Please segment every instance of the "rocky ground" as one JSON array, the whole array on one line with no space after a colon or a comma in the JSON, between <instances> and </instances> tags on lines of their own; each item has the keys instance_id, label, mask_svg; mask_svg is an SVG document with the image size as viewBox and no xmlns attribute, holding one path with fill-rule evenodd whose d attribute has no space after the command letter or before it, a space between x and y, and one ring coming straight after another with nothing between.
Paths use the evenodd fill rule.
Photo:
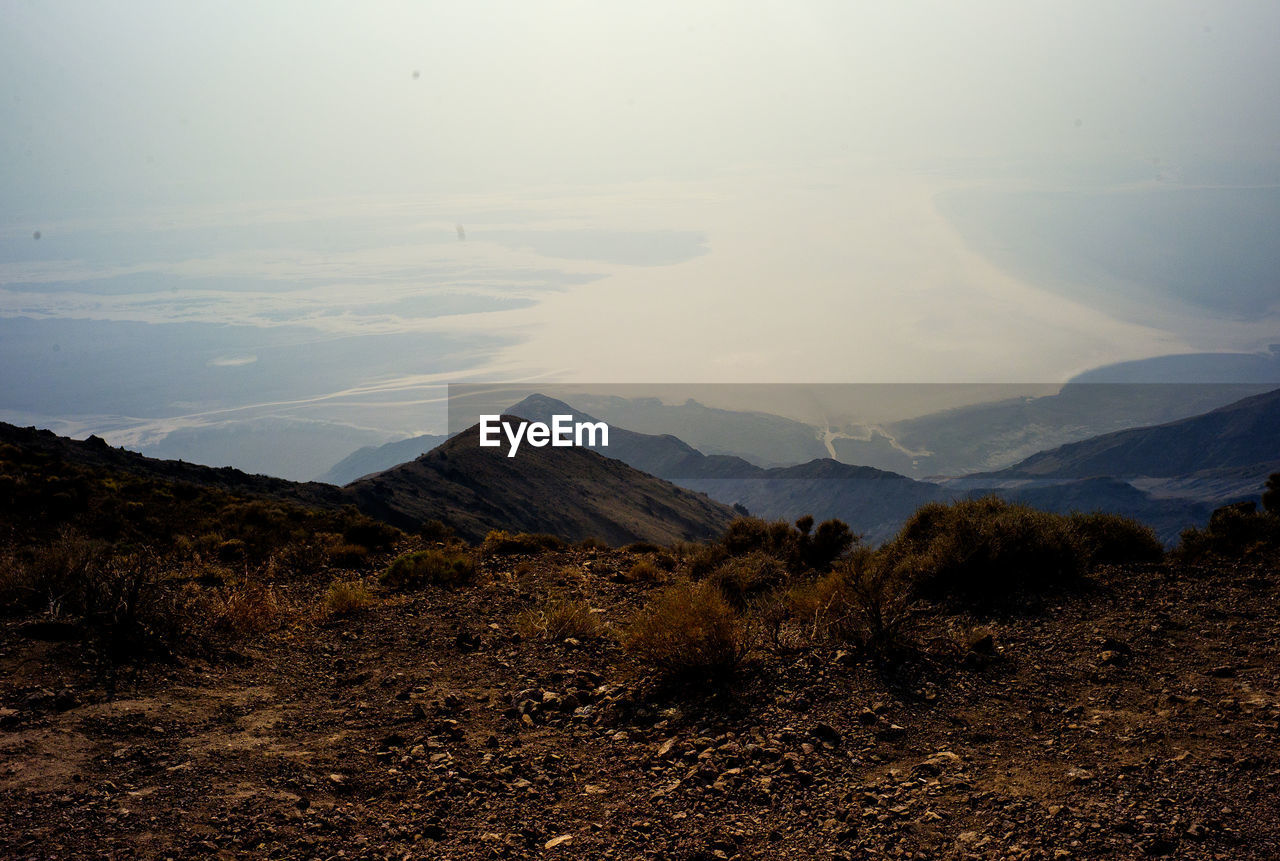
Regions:
<instances>
[{"instance_id":1,"label":"rocky ground","mask_svg":"<svg viewBox=\"0 0 1280 861\"><path fill-rule=\"evenodd\" d=\"M585 596L609 623L621 625L652 587L621 582L631 557L621 551L577 550L487 562L477 585L380 597L363 613L342 621L300 611L283 627L212 663L149 666L110 699L94 684L76 643L47 642L15 619L0 629L0 855L7 858L922 858L1280 858L1280 613L1276 570L1240 563L1188 570L1162 565L1104 572L1089 591L1060 596L1037 608L986 614L931 608L921 616L919 655L889 669L834 643L797 650L763 650L733 679L694 691L663 690L609 638L562 642L520 638L515 615L558 593ZM320 585L295 584L284 595L297 606L315 605Z\"/></svg>"}]
</instances>

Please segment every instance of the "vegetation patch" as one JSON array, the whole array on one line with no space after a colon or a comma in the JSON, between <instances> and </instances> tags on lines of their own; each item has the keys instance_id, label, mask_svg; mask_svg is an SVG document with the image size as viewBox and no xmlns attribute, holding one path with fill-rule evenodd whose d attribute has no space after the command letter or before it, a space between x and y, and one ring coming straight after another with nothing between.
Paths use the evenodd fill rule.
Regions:
<instances>
[{"instance_id":1,"label":"vegetation patch","mask_svg":"<svg viewBox=\"0 0 1280 861\"><path fill-rule=\"evenodd\" d=\"M344 617L353 615L365 609L373 599L372 593L362 580L334 580L327 589L323 600L325 612L331 617Z\"/></svg>"},{"instance_id":2,"label":"vegetation patch","mask_svg":"<svg viewBox=\"0 0 1280 861\"><path fill-rule=\"evenodd\" d=\"M644 665L673 680L710 679L731 672L741 663L748 650L747 628L713 583L679 583L664 590L638 613L627 630L624 642L627 651Z\"/></svg>"},{"instance_id":3,"label":"vegetation patch","mask_svg":"<svg viewBox=\"0 0 1280 861\"><path fill-rule=\"evenodd\" d=\"M429 585L457 585L470 582L475 578L476 566L473 557L467 552L436 549L428 549L405 554L396 558L380 577L380 585L393 590L401 590Z\"/></svg>"},{"instance_id":4,"label":"vegetation patch","mask_svg":"<svg viewBox=\"0 0 1280 861\"><path fill-rule=\"evenodd\" d=\"M564 540L554 535L539 533L511 533L504 530L492 530L487 534L481 547L481 553L488 557L536 553L549 550L562 550L567 546Z\"/></svg>"},{"instance_id":5,"label":"vegetation patch","mask_svg":"<svg viewBox=\"0 0 1280 861\"><path fill-rule=\"evenodd\" d=\"M549 601L540 608L524 611L517 616L514 623L518 633L527 638L538 638L559 641L570 639L586 639L601 636L605 629L598 616L586 601L566 598Z\"/></svg>"}]
</instances>

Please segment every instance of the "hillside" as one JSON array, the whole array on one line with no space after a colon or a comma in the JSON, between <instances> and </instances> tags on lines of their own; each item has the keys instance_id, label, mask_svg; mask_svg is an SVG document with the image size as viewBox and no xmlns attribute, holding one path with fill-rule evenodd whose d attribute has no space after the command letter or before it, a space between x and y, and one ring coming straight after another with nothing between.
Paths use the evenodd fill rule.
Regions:
<instances>
[{"instance_id":1,"label":"hillside","mask_svg":"<svg viewBox=\"0 0 1280 861\"><path fill-rule=\"evenodd\" d=\"M1211 470L1231 470L1275 462L1280 456L1280 388L1270 392L1246 398L1204 414L1155 426L1118 431L1036 454L1012 466L983 477L1006 478L1088 478L1097 476L1126 477L1173 477ZM1265 467L1259 467L1259 485L1267 473Z\"/></svg>"},{"instance_id":2,"label":"hillside","mask_svg":"<svg viewBox=\"0 0 1280 861\"><path fill-rule=\"evenodd\" d=\"M26 459L35 458L61 465L124 473L142 478L187 484L227 492L331 508L350 503L338 488L315 482L296 482L264 475L253 475L231 467L210 467L181 461L156 459L122 448L112 447L96 435L81 441L59 436L50 431L18 427L0 422L0 445L11 446L15 468Z\"/></svg>"},{"instance_id":3,"label":"hillside","mask_svg":"<svg viewBox=\"0 0 1280 861\"><path fill-rule=\"evenodd\" d=\"M469 540L480 540L491 528L551 533L573 540L591 537L616 544L642 540L664 542L708 537L719 533L735 515L729 507L641 472L621 462L582 448L523 448L517 457L508 458L502 448L480 448L478 424L415 460L352 483L344 488L362 512L410 530L426 520L440 520Z\"/></svg>"}]
</instances>

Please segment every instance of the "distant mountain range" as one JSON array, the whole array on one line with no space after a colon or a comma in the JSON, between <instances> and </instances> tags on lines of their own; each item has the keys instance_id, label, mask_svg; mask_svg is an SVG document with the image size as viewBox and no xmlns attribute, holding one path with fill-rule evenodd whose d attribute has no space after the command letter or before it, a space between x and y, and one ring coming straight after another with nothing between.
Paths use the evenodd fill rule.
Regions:
<instances>
[{"instance_id":1,"label":"distant mountain range","mask_svg":"<svg viewBox=\"0 0 1280 861\"><path fill-rule=\"evenodd\" d=\"M998 478L1086 478L1104 476L1121 478L1138 477L1175 477L1208 470L1231 469L1272 463L1280 459L1280 388L1273 391L1240 400L1202 415L1154 426L1110 433L1036 454L1008 468L989 474Z\"/></svg>"},{"instance_id":2,"label":"distant mountain range","mask_svg":"<svg viewBox=\"0 0 1280 861\"><path fill-rule=\"evenodd\" d=\"M886 540L923 503L996 492L1009 499L1060 512L1103 510L1132 516L1151 525L1165 542L1173 542L1184 527L1204 522L1215 505L1255 495L1280 458L1280 423L1275 420L1280 390L1249 398L1190 420L1103 436L1056 451L1082 452L1110 448L1116 436L1132 442L1128 450L1097 469L1081 467L1056 474L1045 468L1034 474L1027 471L1063 458L1053 452L1036 455L1013 469L939 482L918 481L889 471L845 464L826 458L795 466L764 469L735 456L705 455L671 435L647 435L613 426L610 446L603 453L729 504L738 503L761 517L793 519L804 514L842 519L871 543ZM1092 386L1067 390L1033 409L1068 420L1072 403L1101 404L1107 399L1140 397L1150 386L1126 393L1123 387L1108 386L1093 394L1085 391ZM536 394L511 407L509 412L531 420L547 421L554 414L570 414L582 422L596 419L560 401ZM1157 386L1146 408L1157 413L1199 396L1212 400L1223 396L1223 387L1198 388L1179 394ZM1138 455L1149 448L1158 457L1165 451L1176 459L1165 469L1154 469ZM1014 424L1027 421L1015 404L1009 405ZM974 407L970 413L991 416L990 407ZM1152 483L1153 475L1167 479L1166 484ZM963 432L976 434L976 422Z\"/></svg>"},{"instance_id":3,"label":"distant mountain range","mask_svg":"<svg viewBox=\"0 0 1280 861\"><path fill-rule=\"evenodd\" d=\"M360 511L410 530L429 520L441 520L469 540L479 540L491 529L550 532L572 539L595 537L613 543L705 538L719 533L735 515L734 503L766 518L839 517L873 543L889 538L922 503L992 493L1054 511L1105 510L1130 515L1151 524L1168 543L1186 526L1204 523L1214 505L1257 496L1268 473L1280 471L1280 388L1187 418L1104 434L1038 452L1007 468L936 481L922 481L890 471L820 458L792 466L762 467L736 455L706 454L671 434L645 434L612 424L608 448L524 448L512 459L502 448L480 448L476 426L420 453L441 438L419 437L357 452L330 471L336 480L358 472L362 475L342 487L316 482L299 483L235 470L155 459L110 446L96 438L78 442L47 432L0 424L0 442L77 463L328 508L355 505ZM1072 401L1088 388L1068 386L1057 397L959 410L957 438L977 439L978 416L1006 415L1009 423L989 429L994 435L1022 426L1033 416L1070 419ZM511 417L545 421L560 413L591 422L596 418L556 399L533 394L507 410ZM1156 386L1157 395L1138 411L1172 410L1169 393ZM1123 385L1083 399L1094 406L1121 394ZM379 470L386 459L403 456L408 460ZM1217 387L1206 398L1221 397Z\"/></svg>"},{"instance_id":4,"label":"distant mountain range","mask_svg":"<svg viewBox=\"0 0 1280 861\"><path fill-rule=\"evenodd\" d=\"M336 485L344 485L368 475L414 459L442 444L448 439L448 435L436 435L426 434L375 446L364 446L351 453L314 480Z\"/></svg>"}]
</instances>

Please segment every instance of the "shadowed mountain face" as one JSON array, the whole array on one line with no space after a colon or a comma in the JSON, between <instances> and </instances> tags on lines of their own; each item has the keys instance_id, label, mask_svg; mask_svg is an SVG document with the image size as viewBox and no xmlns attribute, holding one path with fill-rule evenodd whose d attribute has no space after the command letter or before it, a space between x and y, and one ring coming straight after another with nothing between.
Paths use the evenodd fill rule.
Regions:
<instances>
[{"instance_id":1,"label":"shadowed mountain face","mask_svg":"<svg viewBox=\"0 0 1280 861\"><path fill-rule=\"evenodd\" d=\"M593 537L615 544L641 540L659 542L707 538L719 535L735 515L730 507L641 472L624 463L582 448L522 447L516 457L507 458L505 448L481 448L478 424L415 460L351 483L344 489L363 512L404 528L417 528L424 520L441 520L466 539L478 542L491 529L548 532L573 540Z\"/></svg>"},{"instance_id":2,"label":"shadowed mountain face","mask_svg":"<svg viewBox=\"0 0 1280 861\"><path fill-rule=\"evenodd\" d=\"M264 475L252 475L231 467L210 467L177 460L160 460L121 448L114 448L96 436L81 441L59 436L50 431L26 428L0 423L0 444L6 444L64 462L99 469L116 470L151 479L192 484L233 493L283 500L315 507L336 508L350 504L350 499L338 488L314 482L301 483Z\"/></svg>"},{"instance_id":3,"label":"shadowed mountain face","mask_svg":"<svg viewBox=\"0 0 1280 861\"><path fill-rule=\"evenodd\" d=\"M1280 460L1280 388L1270 392L1241 400L1202 415L1166 424L1111 433L1037 454L1011 467L988 475L1000 478L1086 478L1098 476L1127 477L1175 477L1212 470L1237 470L1255 464L1268 464Z\"/></svg>"}]
</instances>

